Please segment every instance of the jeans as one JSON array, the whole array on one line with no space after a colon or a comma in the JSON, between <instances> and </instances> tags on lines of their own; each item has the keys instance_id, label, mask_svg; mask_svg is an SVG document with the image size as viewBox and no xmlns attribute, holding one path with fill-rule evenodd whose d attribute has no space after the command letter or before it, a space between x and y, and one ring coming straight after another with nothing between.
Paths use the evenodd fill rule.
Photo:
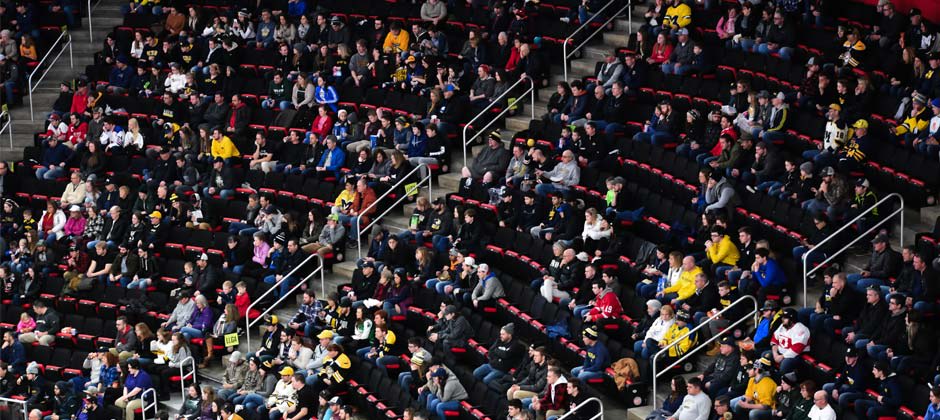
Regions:
<instances>
[{"instance_id":1,"label":"jeans","mask_svg":"<svg viewBox=\"0 0 940 420\"><path fill-rule=\"evenodd\" d=\"M849 285L854 286L857 291L863 292L870 286L882 286L885 284L883 280L876 278L865 278L860 275L862 274L855 273L847 275L847 281Z\"/></svg>"},{"instance_id":2,"label":"jeans","mask_svg":"<svg viewBox=\"0 0 940 420\"><path fill-rule=\"evenodd\" d=\"M666 131L655 131L651 133L645 132L637 133L633 138L633 140L661 146L666 144L675 142L675 137L670 133Z\"/></svg>"},{"instance_id":3,"label":"jeans","mask_svg":"<svg viewBox=\"0 0 940 420\"><path fill-rule=\"evenodd\" d=\"M454 400L445 402L439 401L436 397L432 396L429 399L427 407L428 411L436 413L439 419L445 419L446 417L444 414L445 411L456 411L460 409L460 405L459 401Z\"/></svg>"},{"instance_id":4,"label":"jeans","mask_svg":"<svg viewBox=\"0 0 940 420\"><path fill-rule=\"evenodd\" d=\"M234 190L230 189L216 189L218 194L221 199L227 199L232 198L235 194ZM203 197L207 197L211 196L209 193L209 187L205 187L202 191L203 193Z\"/></svg>"},{"instance_id":5,"label":"jeans","mask_svg":"<svg viewBox=\"0 0 940 420\"><path fill-rule=\"evenodd\" d=\"M284 110L290 109L291 102L286 100L278 101L272 99L268 101L264 101L260 104L262 109L272 109L276 104L279 109Z\"/></svg>"},{"instance_id":6,"label":"jeans","mask_svg":"<svg viewBox=\"0 0 940 420\"><path fill-rule=\"evenodd\" d=\"M539 196L544 197L549 194L552 194L564 192L568 190L568 187L559 184L549 183L536 184L535 191Z\"/></svg>"},{"instance_id":7,"label":"jeans","mask_svg":"<svg viewBox=\"0 0 940 420\"><path fill-rule=\"evenodd\" d=\"M809 267L811 267L824 261L827 257L824 252L815 251L807 256L807 263ZM802 260L803 256L809 251L809 248L802 246L798 246L793 248L792 252L794 257L798 262Z\"/></svg>"},{"instance_id":8,"label":"jeans","mask_svg":"<svg viewBox=\"0 0 940 420\"><path fill-rule=\"evenodd\" d=\"M14 90L16 87L16 82L12 81L7 81L3 84L6 97L7 104L13 104L16 96Z\"/></svg>"},{"instance_id":9,"label":"jeans","mask_svg":"<svg viewBox=\"0 0 940 420\"><path fill-rule=\"evenodd\" d=\"M187 339L198 338L202 338L204 335L203 331L195 328L189 327L184 327L179 330Z\"/></svg>"},{"instance_id":10,"label":"jeans","mask_svg":"<svg viewBox=\"0 0 940 420\"><path fill-rule=\"evenodd\" d=\"M407 372L403 372L399 374L397 382L403 389L408 390L413 382L412 372L408 371Z\"/></svg>"},{"instance_id":11,"label":"jeans","mask_svg":"<svg viewBox=\"0 0 940 420\"><path fill-rule=\"evenodd\" d=\"M586 381L590 379L601 378L607 373L601 372L585 371L582 365L573 369L571 373L579 379L583 381Z\"/></svg>"},{"instance_id":12,"label":"jeans","mask_svg":"<svg viewBox=\"0 0 940 420\"><path fill-rule=\"evenodd\" d=\"M290 290L295 284L296 279L294 276L290 276L280 283L279 289L276 293L278 299L279 298L287 294ZM264 278L264 282L272 285L277 283L276 275L269 275Z\"/></svg>"},{"instance_id":13,"label":"jeans","mask_svg":"<svg viewBox=\"0 0 940 420\"><path fill-rule=\"evenodd\" d=\"M484 384L490 385L489 383L502 377L506 375L506 373L499 370L495 369L488 363L480 366L473 371L474 377L478 380L482 380Z\"/></svg>"},{"instance_id":14,"label":"jeans","mask_svg":"<svg viewBox=\"0 0 940 420\"><path fill-rule=\"evenodd\" d=\"M39 168L36 171L36 178L39 180L54 180L61 177L64 177L66 170L65 168L59 166L55 166L52 170L47 167Z\"/></svg>"},{"instance_id":15,"label":"jeans","mask_svg":"<svg viewBox=\"0 0 940 420\"><path fill-rule=\"evenodd\" d=\"M768 55L774 53L779 54L780 58L784 60L789 60L792 55L793 49L789 47L779 47L776 49L771 48L768 43L762 43L757 46L757 52L761 54Z\"/></svg>"},{"instance_id":16,"label":"jeans","mask_svg":"<svg viewBox=\"0 0 940 420\"><path fill-rule=\"evenodd\" d=\"M352 242L357 242L359 235L359 229L365 226L359 226L358 222L359 220L358 216L352 216L340 214L339 217L341 223L350 225L349 232L348 240Z\"/></svg>"},{"instance_id":17,"label":"jeans","mask_svg":"<svg viewBox=\"0 0 940 420\"><path fill-rule=\"evenodd\" d=\"M260 406L264 406L265 402L264 398L257 394L253 393L246 395L241 395L234 397L233 402L237 405L239 404L244 406L247 410L251 411L255 409Z\"/></svg>"}]
</instances>

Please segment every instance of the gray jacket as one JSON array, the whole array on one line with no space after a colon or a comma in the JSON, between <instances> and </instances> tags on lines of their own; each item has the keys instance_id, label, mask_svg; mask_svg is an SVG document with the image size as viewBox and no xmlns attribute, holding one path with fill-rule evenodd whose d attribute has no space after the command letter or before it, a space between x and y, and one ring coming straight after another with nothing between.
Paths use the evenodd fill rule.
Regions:
<instances>
[{"instance_id":1,"label":"gray jacket","mask_svg":"<svg viewBox=\"0 0 940 420\"><path fill-rule=\"evenodd\" d=\"M338 222L332 230L329 225L324 226L320 233L318 241L319 245L329 245L334 246L344 238L346 234L344 226Z\"/></svg>"},{"instance_id":2,"label":"gray jacket","mask_svg":"<svg viewBox=\"0 0 940 420\"><path fill-rule=\"evenodd\" d=\"M511 156L510 152L503 147L500 147L495 149L491 148L487 145L483 149L474 159L473 163L468 168L474 178L481 178L486 172L493 171L497 174L503 173L508 165Z\"/></svg>"},{"instance_id":3,"label":"gray jacket","mask_svg":"<svg viewBox=\"0 0 940 420\"><path fill-rule=\"evenodd\" d=\"M468 394L466 390L452 371L445 366L441 365L438 369L444 369L448 374L448 376L443 387L438 386L435 381L430 381L427 388L443 402L464 400L468 398Z\"/></svg>"},{"instance_id":4,"label":"gray jacket","mask_svg":"<svg viewBox=\"0 0 940 420\"><path fill-rule=\"evenodd\" d=\"M483 280L477 283L471 295L473 300L478 300L485 301L505 296L504 288L498 278L494 275L490 274L485 283L486 283L485 287Z\"/></svg>"},{"instance_id":5,"label":"gray jacket","mask_svg":"<svg viewBox=\"0 0 940 420\"><path fill-rule=\"evenodd\" d=\"M172 312L170 318L168 318L167 323L169 325L180 324L187 323L192 314L195 307L195 303L193 299L190 299L186 304L178 303Z\"/></svg>"},{"instance_id":6,"label":"gray jacket","mask_svg":"<svg viewBox=\"0 0 940 420\"><path fill-rule=\"evenodd\" d=\"M564 162L558 163L552 170L543 174L544 176L548 178L557 186L568 188L578 185L580 178L580 169L575 160L574 159L566 163Z\"/></svg>"},{"instance_id":7,"label":"gray jacket","mask_svg":"<svg viewBox=\"0 0 940 420\"><path fill-rule=\"evenodd\" d=\"M685 44L677 43L674 48L670 55L669 60L672 63L689 64L691 63L694 57L693 49L693 45L691 41L687 41Z\"/></svg>"},{"instance_id":8,"label":"gray jacket","mask_svg":"<svg viewBox=\"0 0 940 420\"><path fill-rule=\"evenodd\" d=\"M601 67L597 75L597 78L604 88L610 87L614 82L619 80L624 67L621 61L619 59L611 63L604 63Z\"/></svg>"}]
</instances>

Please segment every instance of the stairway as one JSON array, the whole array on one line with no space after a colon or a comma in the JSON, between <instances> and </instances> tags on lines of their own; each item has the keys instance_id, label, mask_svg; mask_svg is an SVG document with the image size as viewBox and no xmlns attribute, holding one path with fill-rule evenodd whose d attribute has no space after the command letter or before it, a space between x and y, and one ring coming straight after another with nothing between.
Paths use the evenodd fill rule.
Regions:
<instances>
[{"instance_id":1,"label":"stairway","mask_svg":"<svg viewBox=\"0 0 940 420\"><path fill-rule=\"evenodd\" d=\"M101 0L97 6L93 6L92 19L94 43L90 42L89 37L87 12L83 13L82 27L72 30L72 54L74 66L70 66L68 50L64 52L50 69L40 84L33 92L33 106L35 120L31 121L28 96L24 94L23 103L10 110L12 121L14 147L11 151L7 142L0 142L0 159L9 161L22 159L23 148L33 145L34 134L45 129L44 121L59 94L59 86L62 81L76 78L89 65L93 63L94 54L102 49L105 36L124 21L119 7L126 2L118 0Z\"/></svg>"}]
</instances>

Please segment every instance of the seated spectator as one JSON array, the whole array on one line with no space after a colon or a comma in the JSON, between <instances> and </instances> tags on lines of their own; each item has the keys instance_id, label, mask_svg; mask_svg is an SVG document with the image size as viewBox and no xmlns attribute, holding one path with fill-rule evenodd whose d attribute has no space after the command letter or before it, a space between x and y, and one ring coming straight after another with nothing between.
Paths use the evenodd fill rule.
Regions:
<instances>
[{"instance_id":1,"label":"seated spectator","mask_svg":"<svg viewBox=\"0 0 940 420\"><path fill-rule=\"evenodd\" d=\"M585 329L582 334L582 342L584 343L586 352L583 365L574 368L571 372L572 375L583 381L596 378L600 378L606 375L606 370L609 366L611 362L607 348L602 342L598 340L597 328L592 326Z\"/></svg>"},{"instance_id":2,"label":"seated spectator","mask_svg":"<svg viewBox=\"0 0 940 420\"><path fill-rule=\"evenodd\" d=\"M902 391L901 386L898 382L898 378L885 361L876 361L872 370L873 375L878 384L875 389L877 397L872 398L865 394L863 398L860 398L855 401L855 413L860 418L874 419L879 417L895 415L902 402Z\"/></svg>"},{"instance_id":3,"label":"seated spectator","mask_svg":"<svg viewBox=\"0 0 940 420\"><path fill-rule=\"evenodd\" d=\"M521 363L526 349L514 338L514 325L511 323L504 326L500 329L498 340L489 349L487 355L488 363L482 365L473 371L473 376L487 385L502 378Z\"/></svg>"},{"instance_id":4,"label":"seated spectator","mask_svg":"<svg viewBox=\"0 0 940 420\"><path fill-rule=\"evenodd\" d=\"M467 341L472 335L472 328L469 323L459 312L456 306L448 305L444 311L444 321L442 326L433 326L429 328L429 334L428 339L433 343L436 349L449 351L451 348L464 347Z\"/></svg>"},{"instance_id":5,"label":"seated spectator","mask_svg":"<svg viewBox=\"0 0 940 420\"><path fill-rule=\"evenodd\" d=\"M733 412L739 415L752 415L756 418L766 415L770 415L774 404L774 400L777 390L777 386L769 372L772 367L772 361L762 357L756 360L752 366L748 368L748 377L747 388L743 396L739 396L731 401L731 407Z\"/></svg>"},{"instance_id":6,"label":"seated spectator","mask_svg":"<svg viewBox=\"0 0 940 420\"><path fill-rule=\"evenodd\" d=\"M719 393L727 388L731 384L738 371L739 362L740 358L737 345L730 336L723 336L717 341L718 345L718 352L715 359L698 378L702 384L701 388L710 396L716 397Z\"/></svg>"},{"instance_id":7,"label":"seated spectator","mask_svg":"<svg viewBox=\"0 0 940 420\"><path fill-rule=\"evenodd\" d=\"M683 75L696 70L703 70L700 68L696 68L695 61L695 56L693 49L697 46L690 41L688 29L682 28L676 31L678 35L678 41L672 50L666 61L662 63L662 72L665 74Z\"/></svg>"},{"instance_id":8,"label":"seated spectator","mask_svg":"<svg viewBox=\"0 0 940 420\"><path fill-rule=\"evenodd\" d=\"M681 122L679 118L674 113L670 102L662 100L654 110L654 115L644 124L644 130L633 137L633 141L640 141L650 143L654 145L663 145L675 142L678 126Z\"/></svg>"},{"instance_id":9,"label":"seated spectator","mask_svg":"<svg viewBox=\"0 0 940 420\"><path fill-rule=\"evenodd\" d=\"M897 277L900 271L902 262L900 253L892 249L890 246L887 235L879 234L871 241L873 250L871 255L868 261L860 273L849 274L847 277L848 284L857 290L861 291L866 289L873 285L880 287L887 284L889 278Z\"/></svg>"},{"instance_id":10,"label":"seated spectator","mask_svg":"<svg viewBox=\"0 0 940 420\"><path fill-rule=\"evenodd\" d=\"M797 312L791 308L787 308L782 311L781 317L782 321L778 329L774 332L771 340L772 348L772 354L774 361L780 365L779 371L781 375L796 371L802 362L801 354L809 351L810 333L809 329L797 320Z\"/></svg>"},{"instance_id":11,"label":"seated spectator","mask_svg":"<svg viewBox=\"0 0 940 420\"><path fill-rule=\"evenodd\" d=\"M567 380L561 370L551 365L546 372L546 385L543 393L536 398L533 397L529 408L539 414L543 415L547 418L558 418L564 415L569 406L567 392Z\"/></svg>"},{"instance_id":12,"label":"seated spectator","mask_svg":"<svg viewBox=\"0 0 940 420\"><path fill-rule=\"evenodd\" d=\"M475 308L481 305L485 307L493 305L492 301L504 296L505 292L501 282L490 269L489 265L485 264L480 264L477 268L477 274L479 281L476 285L471 293L471 302Z\"/></svg>"}]
</instances>

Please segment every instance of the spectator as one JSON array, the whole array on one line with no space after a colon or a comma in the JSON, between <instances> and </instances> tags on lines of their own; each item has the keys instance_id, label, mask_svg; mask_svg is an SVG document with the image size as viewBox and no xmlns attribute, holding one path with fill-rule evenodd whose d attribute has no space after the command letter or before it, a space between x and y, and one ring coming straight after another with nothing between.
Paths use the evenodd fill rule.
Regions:
<instances>
[{"instance_id":1,"label":"spectator","mask_svg":"<svg viewBox=\"0 0 940 420\"><path fill-rule=\"evenodd\" d=\"M694 70L702 70L694 68L694 55L693 50L694 44L690 42L688 29L682 28L677 30L678 37L678 41L669 55L667 60L662 63L662 70L664 74L684 75Z\"/></svg>"},{"instance_id":2,"label":"spectator","mask_svg":"<svg viewBox=\"0 0 940 420\"><path fill-rule=\"evenodd\" d=\"M504 326L500 329L498 341L491 346L487 354L488 363L482 365L473 371L473 376L477 379L488 385L494 381L498 381L521 363L525 352L523 345L518 342L514 336L514 325L511 323Z\"/></svg>"},{"instance_id":3,"label":"spectator","mask_svg":"<svg viewBox=\"0 0 940 420\"><path fill-rule=\"evenodd\" d=\"M717 342L719 351L716 358L705 370L698 378L701 382L701 388L711 396L715 397L729 386L737 373L740 357L734 339L729 336L723 336Z\"/></svg>"},{"instance_id":4,"label":"spectator","mask_svg":"<svg viewBox=\"0 0 940 420\"><path fill-rule=\"evenodd\" d=\"M800 354L809 351L810 333L809 329L797 320L797 312L791 308L787 308L782 311L781 317L782 321L778 329L774 332L771 342L774 361L780 364L779 372L783 375L797 370L802 360Z\"/></svg>"},{"instance_id":5,"label":"spectator","mask_svg":"<svg viewBox=\"0 0 940 420\"><path fill-rule=\"evenodd\" d=\"M753 366L749 367L748 372L749 377L746 390L743 396L739 396L731 401L731 405L732 411L738 415L747 415L750 417L758 418L771 415L774 400L777 390L777 385L770 376L769 370L771 369L772 361L762 357L754 362Z\"/></svg>"},{"instance_id":6,"label":"spectator","mask_svg":"<svg viewBox=\"0 0 940 420\"><path fill-rule=\"evenodd\" d=\"M864 290L873 285L880 287L886 285L890 278L896 278L900 272L902 262L900 253L892 249L890 246L887 235L879 234L871 241L873 250L868 262L863 268L860 273L854 273L847 276L848 283L856 289L860 291Z\"/></svg>"},{"instance_id":7,"label":"spectator","mask_svg":"<svg viewBox=\"0 0 940 420\"><path fill-rule=\"evenodd\" d=\"M572 375L583 381L602 377L606 374L605 371L611 362L607 348L603 343L599 341L596 327L591 326L585 329L582 334L582 340L586 348L586 353L583 365L575 368L571 371Z\"/></svg>"},{"instance_id":8,"label":"spectator","mask_svg":"<svg viewBox=\"0 0 940 420\"><path fill-rule=\"evenodd\" d=\"M855 401L855 410L857 417L865 419L875 419L884 416L893 416L901 405L902 391L896 375L891 370L887 363L883 361L876 361L872 370L874 379L878 381L877 394L873 399L865 398L859 399Z\"/></svg>"}]
</instances>

